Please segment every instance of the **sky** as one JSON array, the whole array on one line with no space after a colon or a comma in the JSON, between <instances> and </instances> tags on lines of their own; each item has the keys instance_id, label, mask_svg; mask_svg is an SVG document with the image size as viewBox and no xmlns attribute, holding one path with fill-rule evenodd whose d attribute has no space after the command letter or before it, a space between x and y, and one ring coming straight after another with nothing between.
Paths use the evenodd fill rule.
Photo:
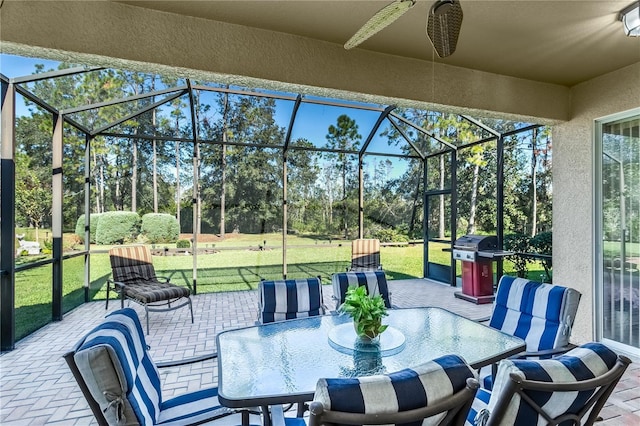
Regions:
<instances>
[{"instance_id":1,"label":"sky","mask_svg":"<svg viewBox=\"0 0 640 426\"><path fill-rule=\"evenodd\" d=\"M336 123L337 117L341 114L347 114L359 123L359 132L361 136L361 144L365 141L379 114L379 112L359 110L352 108L331 107L322 105L303 103L298 112L292 134L292 140L303 137L310 140L317 146L326 146L326 136L329 125ZM14 55L0 54L0 73L9 78L28 76L34 73L37 64L43 64L45 71L58 69L60 62L39 58L33 58ZM275 118L280 126L287 128L289 124L293 102L287 102L292 105L288 108L277 108ZM370 146L370 151L399 153L399 148L389 148L385 142L381 143L380 138L375 137ZM22 96L17 95L16 100L16 116L18 117L30 114ZM394 166L390 178L398 176L403 173L406 166L403 161L396 158L390 158ZM383 157L375 157L378 162Z\"/></svg>"}]
</instances>

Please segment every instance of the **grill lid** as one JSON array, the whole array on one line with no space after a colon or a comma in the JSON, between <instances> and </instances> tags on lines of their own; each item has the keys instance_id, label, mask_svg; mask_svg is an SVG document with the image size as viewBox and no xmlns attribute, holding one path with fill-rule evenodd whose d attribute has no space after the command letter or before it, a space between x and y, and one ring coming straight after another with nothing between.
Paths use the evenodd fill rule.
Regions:
<instances>
[{"instance_id":1,"label":"grill lid","mask_svg":"<svg viewBox=\"0 0 640 426\"><path fill-rule=\"evenodd\" d=\"M466 235L455 240L454 244L454 248L459 250L480 251L486 251L497 250L498 246L498 241L497 236L485 235Z\"/></svg>"}]
</instances>

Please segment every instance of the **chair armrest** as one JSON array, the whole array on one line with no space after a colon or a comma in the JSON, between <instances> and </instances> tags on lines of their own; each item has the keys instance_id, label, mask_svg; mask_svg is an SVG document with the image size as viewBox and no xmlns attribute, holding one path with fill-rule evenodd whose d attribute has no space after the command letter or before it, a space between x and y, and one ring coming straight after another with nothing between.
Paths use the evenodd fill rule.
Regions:
<instances>
[{"instance_id":1,"label":"chair armrest","mask_svg":"<svg viewBox=\"0 0 640 426\"><path fill-rule=\"evenodd\" d=\"M120 289L124 288L126 285L125 283L117 281L115 281L111 279L107 279L107 284L111 283L115 286L113 287L117 287Z\"/></svg>"},{"instance_id":2,"label":"chair armrest","mask_svg":"<svg viewBox=\"0 0 640 426\"><path fill-rule=\"evenodd\" d=\"M568 345L552 349L537 351L525 351L518 354L510 358L517 359L536 358L544 356L550 356L564 353L576 347L576 345L572 344L568 344Z\"/></svg>"},{"instance_id":3,"label":"chair armrest","mask_svg":"<svg viewBox=\"0 0 640 426\"><path fill-rule=\"evenodd\" d=\"M191 364L217 358L217 352L213 352L215 353L195 357L185 358L181 360L161 362L156 362L156 366L159 368L172 367Z\"/></svg>"},{"instance_id":4,"label":"chair armrest","mask_svg":"<svg viewBox=\"0 0 640 426\"><path fill-rule=\"evenodd\" d=\"M170 281L170 277L160 276L156 276L156 279L160 280L164 280L165 283L169 283Z\"/></svg>"}]
</instances>

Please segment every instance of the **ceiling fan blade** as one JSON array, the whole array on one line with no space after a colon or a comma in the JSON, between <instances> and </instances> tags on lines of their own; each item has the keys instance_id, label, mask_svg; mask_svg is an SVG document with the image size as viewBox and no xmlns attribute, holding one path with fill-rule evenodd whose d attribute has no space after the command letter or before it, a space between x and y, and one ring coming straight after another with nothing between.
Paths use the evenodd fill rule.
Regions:
<instances>
[{"instance_id":1,"label":"ceiling fan blade","mask_svg":"<svg viewBox=\"0 0 640 426\"><path fill-rule=\"evenodd\" d=\"M344 48L348 50L358 45L390 24L400 17L416 3L416 0L396 0L380 10L371 18L345 43Z\"/></svg>"}]
</instances>

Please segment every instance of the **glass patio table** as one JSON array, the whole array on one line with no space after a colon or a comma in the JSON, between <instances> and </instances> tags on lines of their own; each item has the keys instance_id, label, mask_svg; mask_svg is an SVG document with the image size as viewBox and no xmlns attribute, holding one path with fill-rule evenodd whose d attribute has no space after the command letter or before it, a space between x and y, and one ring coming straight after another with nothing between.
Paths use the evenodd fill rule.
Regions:
<instances>
[{"instance_id":1,"label":"glass patio table","mask_svg":"<svg viewBox=\"0 0 640 426\"><path fill-rule=\"evenodd\" d=\"M353 327L351 318L346 315L329 315L284 321L221 332L217 337L218 363L218 398L223 405L233 408L241 408L311 401L319 378L350 377L392 372L415 366L445 354L458 354L476 369L523 351L526 346L524 341L440 308L423 308L391 309L382 322L390 327L381 336L379 351L368 347L362 348L355 339Z\"/></svg>"}]
</instances>

